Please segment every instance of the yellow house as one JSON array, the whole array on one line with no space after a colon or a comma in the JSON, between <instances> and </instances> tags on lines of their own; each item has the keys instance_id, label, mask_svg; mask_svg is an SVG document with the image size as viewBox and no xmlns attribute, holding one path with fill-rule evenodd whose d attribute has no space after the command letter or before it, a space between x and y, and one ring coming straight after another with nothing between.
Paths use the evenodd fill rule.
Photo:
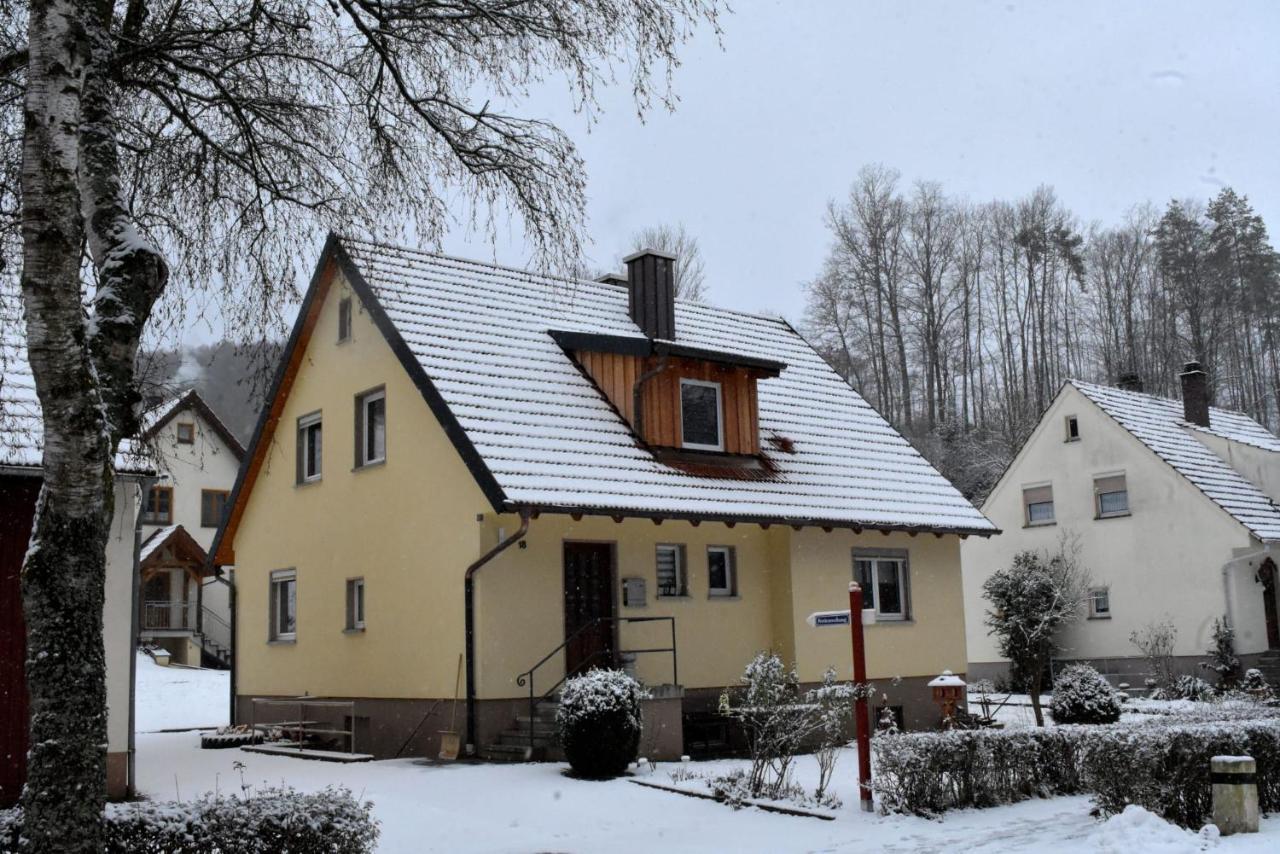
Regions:
<instances>
[{"instance_id":1,"label":"yellow house","mask_svg":"<svg viewBox=\"0 0 1280 854\"><path fill-rule=\"evenodd\" d=\"M216 563L236 566L234 700L241 723L259 714L255 699L303 696L351 702L337 728L353 731L357 748L375 755L435 754L459 692L458 728L483 756L524 756L546 731L546 706L566 674L601 665L630 668L655 691L647 717L648 756L669 755L722 738L710 713L756 651L773 648L797 665L801 680L815 683L829 666L850 677L849 631L808 625L813 612L846 608L849 580L862 580L879 617L867 631L869 673L910 726L937 723L925 682L945 669L962 673L966 662L959 540L996 530L783 321L673 299L672 257L648 250L627 259L628 274L593 282L564 279L332 236L318 265L233 492L228 522L213 547Z\"/></svg>"}]
</instances>

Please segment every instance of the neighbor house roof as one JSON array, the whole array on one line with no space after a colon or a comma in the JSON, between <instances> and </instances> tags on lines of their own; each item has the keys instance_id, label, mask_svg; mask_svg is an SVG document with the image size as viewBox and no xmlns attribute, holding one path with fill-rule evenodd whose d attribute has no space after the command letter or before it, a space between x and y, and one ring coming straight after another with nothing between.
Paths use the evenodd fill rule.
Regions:
<instances>
[{"instance_id":1,"label":"neighbor house roof","mask_svg":"<svg viewBox=\"0 0 1280 854\"><path fill-rule=\"evenodd\" d=\"M311 304L329 261L340 267L435 412L495 509L765 522L987 534L996 529L784 321L680 300L676 305L676 345L784 367L779 376L759 380L759 424L771 475L757 480L699 475L666 465L636 439L629 426L557 342L556 334L575 333L644 339L628 312L627 290L614 284L563 279L414 250L331 236L289 346L294 350L318 306ZM254 456L270 416L265 411L249 455ZM294 356L287 351L277 379L277 394Z\"/></svg>"},{"instance_id":2,"label":"neighbor house roof","mask_svg":"<svg viewBox=\"0 0 1280 854\"><path fill-rule=\"evenodd\" d=\"M19 297L13 281L0 281L0 468L29 469L35 474L42 465L43 449L43 430L42 413L27 355L24 321ZM121 441L115 460L116 472L123 474L148 474L153 472L154 466L143 448L132 440Z\"/></svg>"},{"instance_id":3,"label":"neighbor house roof","mask_svg":"<svg viewBox=\"0 0 1280 854\"><path fill-rule=\"evenodd\" d=\"M1073 380L1071 384L1159 457L1183 476L1263 542L1280 542L1280 508L1256 486L1241 475L1226 461L1194 435L1197 431L1280 453L1280 440L1251 418L1239 412L1210 407L1210 427L1204 428L1186 421L1182 401Z\"/></svg>"},{"instance_id":4,"label":"neighbor house roof","mask_svg":"<svg viewBox=\"0 0 1280 854\"><path fill-rule=\"evenodd\" d=\"M141 435L144 440L150 439L176 416L189 408L195 410L223 442L238 460L243 457L244 449L240 442L195 389L186 389L173 394L144 414L141 420Z\"/></svg>"}]
</instances>

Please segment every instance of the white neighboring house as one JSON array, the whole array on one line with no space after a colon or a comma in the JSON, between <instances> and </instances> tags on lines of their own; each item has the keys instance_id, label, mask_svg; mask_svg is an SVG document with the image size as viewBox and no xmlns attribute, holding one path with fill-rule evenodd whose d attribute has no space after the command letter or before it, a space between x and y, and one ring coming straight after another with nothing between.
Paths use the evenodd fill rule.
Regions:
<instances>
[{"instance_id":1,"label":"white neighboring house","mask_svg":"<svg viewBox=\"0 0 1280 854\"><path fill-rule=\"evenodd\" d=\"M167 649L179 664L229 666L231 646L229 583L208 567L207 552L222 521L243 453L241 444L195 390L187 390L152 409L144 419L142 437L157 463L160 475L148 492L142 514L140 639Z\"/></svg>"},{"instance_id":2,"label":"white neighboring house","mask_svg":"<svg viewBox=\"0 0 1280 854\"><path fill-rule=\"evenodd\" d=\"M1280 552L1280 440L1247 415L1208 406L1206 373L1193 361L1181 373L1183 401L1154 397L1132 387L1114 388L1070 380L1064 385L983 505L983 512L1005 532L992 540L970 539L961 546L970 678L997 677L1008 670L985 626L988 603L981 595L984 581L1022 550L1056 550L1063 534L1076 535L1083 564L1090 570L1094 586L1086 617L1064 632L1065 661L1089 661L1111 677L1139 684L1147 669L1129 635L1152 622L1168 620L1177 628L1176 654L1187 672L1197 672L1196 662L1206 660L1214 619L1226 617L1236 631L1236 650L1244 665L1261 667L1273 683L1280 680L1280 603L1277 599L1277 563Z\"/></svg>"}]
</instances>

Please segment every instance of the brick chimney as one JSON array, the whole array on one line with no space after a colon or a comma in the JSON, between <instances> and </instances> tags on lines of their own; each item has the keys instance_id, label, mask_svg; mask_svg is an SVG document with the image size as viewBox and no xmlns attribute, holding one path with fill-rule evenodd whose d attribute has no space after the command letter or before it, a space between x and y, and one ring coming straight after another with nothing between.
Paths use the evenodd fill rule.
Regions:
<instances>
[{"instance_id":1,"label":"brick chimney","mask_svg":"<svg viewBox=\"0 0 1280 854\"><path fill-rule=\"evenodd\" d=\"M1128 372L1119 375L1117 382L1117 387L1123 390L1138 392L1144 392L1144 386L1140 374L1133 372Z\"/></svg>"},{"instance_id":2,"label":"brick chimney","mask_svg":"<svg viewBox=\"0 0 1280 854\"><path fill-rule=\"evenodd\" d=\"M1207 376L1198 360L1185 363L1183 371L1179 376L1181 383L1185 420L1204 427L1210 426L1209 399Z\"/></svg>"},{"instance_id":3,"label":"brick chimney","mask_svg":"<svg viewBox=\"0 0 1280 854\"><path fill-rule=\"evenodd\" d=\"M649 339L675 339L674 300L675 296L674 271L676 255L652 249L645 249L626 257L630 316Z\"/></svg>"}]
</instances>

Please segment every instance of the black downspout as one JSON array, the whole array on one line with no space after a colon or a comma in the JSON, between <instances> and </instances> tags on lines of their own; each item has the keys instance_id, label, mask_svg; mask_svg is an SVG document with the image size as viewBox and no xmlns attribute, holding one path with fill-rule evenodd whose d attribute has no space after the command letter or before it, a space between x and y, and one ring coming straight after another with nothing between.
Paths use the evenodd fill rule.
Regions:
<instances>
[{"instance_id":1,"label":"black downspout","mask_svg":"<svg viewBox=\"0 0 1280 854\"><path fill-rule=\"evenodd\" d=\"M234 581L228 579L225 570L221 567L215 567L215 580L227 586L228 590L230 662L229 693L229 725L236 726L236 716L236 651L237 647L236 588Z\"/></svg>"},{"instance_id":2,"label":"black downspout","mask_svg":"<svg viewBox=\"0 0 1280 854\"><path fill-rule=\"evenodd\" d=\"M474 576L478 570L509 547L525 537L529 528L530 512L526 507L519 510L521 522L517 531L501 541L469 566L465 573L464 586L466 697L467 753L472 754L476 748L476 694L475 671L474 604Z\"/></svg>"},{"instance_id":3,"label":"black downspout","mask_svg":"<svg viewBox=\"0 0 1280 854\"><path fill-rule=\"evenodd\" d=\"M635 433L641 442L645 442L644 421L642 403L644 384L652 378L665 371L668 365L668 354L663 353L654 368L641 374L636 380L633 386L633 418Z\"/></svg>"}]
</instances>

